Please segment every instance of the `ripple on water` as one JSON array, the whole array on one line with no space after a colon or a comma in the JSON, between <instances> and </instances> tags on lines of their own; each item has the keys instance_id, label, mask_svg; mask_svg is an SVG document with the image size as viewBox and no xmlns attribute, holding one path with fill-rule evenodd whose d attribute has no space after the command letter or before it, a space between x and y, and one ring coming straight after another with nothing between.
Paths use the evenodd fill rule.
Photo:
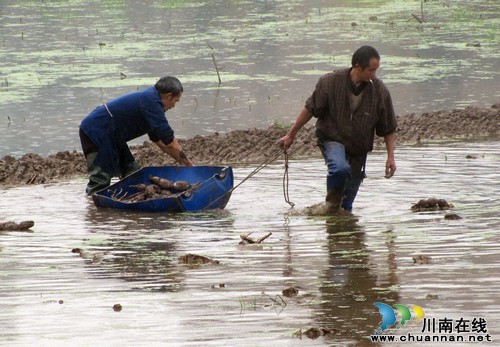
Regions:
<instances>
[{"instance_id":1,"label":"ripple on water","mask_svg":"<svg viewBox=\"0 0 500 347\"><path fill-rule=\"evenodd\" d=\"M485 317L491 334L500 333L493 323L500 318L498 254L500 247L498 209L500 158L498 142L482 143L455 143L433 147L403 147L397 149L398 173L392 180L382 179L386 156L380 151L369 156L368 176L361 188L352 219L292 215L283 197L282 184L283 162L271 165L235 190L226 210L182 215L149 214L96 209L83 194L85 182L79 180L55 185L24 187L0 191L3 215L14 221L35 220L32 232L5 232L0 234L0 322L3 327L0 342L11 346L84 344L89 341L107 341L112 344L182 346L197 345L255 345L273 343L295 345L298 341L293 332L311 327L326 327L335 333L306 343L313 345L339 345L363 341L376 330L381 318L373 305L375 301L420 305L429 317ZM297 211L323 201L324 163L319 159L290 162L289 193ZM448 211L412 212L411 203L432 196L444 198L454 204L452 211L464 218L457 221L443 219ZM219 260L221 264L190 267L179 263L176 258L188 252ZM257 237L272 233L262 246L252 247L239 245L240 233ZM252 171L247 168L236 168L235 174L237 183ZM464 159L469 152L485 154L472 164ZM296 296L284 297L283 290L293 286L299 290ZM412 260L419 255L429 257L432 262L420 264ZM123 305L120 313L113 310L114 304ZM71 252L77 247L87 253Z\"/></svg>"}]
</instances>

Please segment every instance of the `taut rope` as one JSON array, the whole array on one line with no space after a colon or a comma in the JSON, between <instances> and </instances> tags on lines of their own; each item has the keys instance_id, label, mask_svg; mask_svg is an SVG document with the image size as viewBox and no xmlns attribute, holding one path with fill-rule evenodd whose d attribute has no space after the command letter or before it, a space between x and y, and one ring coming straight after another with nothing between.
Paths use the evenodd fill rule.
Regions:
<instances>
[{"instance_id":1,"label":"taut rope","mask_svg":"<svg viewBox=\"0 0 500 347\"><path fill-rule=\"evenodd\" d=\"M282 152L284 152L285 158L285 170L283 178L283 188L285 200L292 208L295 204L289 200L288 185L289 181L288 174L288 153L281 148L278 148L272 152L265 160L239 183L230 190L218 198L213 201L205 207L205 209L209 208L213 204L223 198L227 195L230 194L237 188L246 181L252 177L265 167L278 159Z\"/></svg>"}]
</instances>

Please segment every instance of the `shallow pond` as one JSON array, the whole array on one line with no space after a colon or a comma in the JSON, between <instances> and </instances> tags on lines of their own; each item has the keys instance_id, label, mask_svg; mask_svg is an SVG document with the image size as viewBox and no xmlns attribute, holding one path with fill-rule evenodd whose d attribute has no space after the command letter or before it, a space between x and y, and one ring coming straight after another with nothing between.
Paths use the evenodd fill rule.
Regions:
<instances>
[{"instance_id":1,"label":"shallow pond","mask_svg":"<svg viewBox=\"0 0 500 347\"><path fill-rule=\"evenodd\" d=\"M322 74L349 65L353 50L366 43L379 48L382 58L379 74L391 90L396 111L399 115L465 107L469 105L489 106L500 101L498 61L500 17L500 2L488 0L449 1L389 0L311 0L248 1L230 0L218 1L158 0L143 2L124 0L70 0L66 1L2 0L0 4L0 156L9 155L20 156L29 152L45 155L64 150L81 150L77 133L80 120L98 105L110 99L152 84L162 75L177 75L184 84L185 92L181 102L166 115L180 139L250 127L266 128L275 122L288 124L294 120ZM218 80L212 54L220 71L221 85ZM425 22L420 23L413 15L422 20L421 3ZM134 143L142 143L143 137Z\"/></svg>"},{"instance_id":2,"label":"shallow pond","mask_svg":"<svg viewBox=\"0 0 500 347\"><path fill-rule=\"evenodd\" d=\"M384 152L374 152L369 156L366 179L355 203L354 218L332 218L289 215L290 209L284 200L282 182L284 163L278 162L265 168L235 190L225 211L172 215L137 213L96 209L84 194L85 179L57 184L0 190L1 218L15 221L34 220L33 233L5 232L0 234L0 346L83 346L87 345L130 346L335 346L369 345L369 336L377 330L382 320L374 302L421 306L427 319L484 319L493 339L500 337L499 271L500 151L498 142L454 143L422 147L401 147L397 149L398 172L392 180L383 179ZM320 159L290 161L289 195L296 211L321 201L324 193L324 165ZM446 199L454 205L452 212L462 216L461 220L445 220L444 215L451 211L412 212L410 206L421 198L434 197ZM219 259L220 265L189 267L178 263L177 256L193 253ZM261 247L239 246L240 234L251 233L255 238L273 232ZM407 325L390 331L398 336L410 332L430 336L414 318ZM328 329L332 334L313 339L295 334L313 327ZM235 168L236 184L245 178L254 168ZM414 263L412 257L421 255L432 258L431 264ZM285 297L281 291L292 286L298 288L297 296ZM83 257L71 252L75 247L86 251ZM121 312L113 309L115 304L121 304Z\"/></svg>"}]
</instances>

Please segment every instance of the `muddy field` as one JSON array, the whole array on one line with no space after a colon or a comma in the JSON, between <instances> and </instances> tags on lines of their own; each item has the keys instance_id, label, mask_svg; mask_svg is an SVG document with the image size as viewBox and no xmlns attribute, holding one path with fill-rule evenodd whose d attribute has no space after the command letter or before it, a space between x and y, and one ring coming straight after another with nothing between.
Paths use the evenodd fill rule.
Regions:
<instances>
[{"instance_id":1,"label":"muddy field","mask_svg":"<svg viewBox=\"0 0 500 347\"><path fill-rule=\"evenodd\" d=\"M469 107L459 110L446 110L429 113L398 116L398 144L424 144L442 140L499 138L500 134L500 103L489 107ZM180 141L187 155L198 165L230 164L234 166L248 165L262 162L266 157L276 149L276 141L287 132L288 126L274 125L266 129L252 129L208 136L196 136L191 139ZM67 151L44 157L34 154L26 154L20 158L5 156L0 161L0 185L4 188L23 185L47 183L69 179L86 174L86 167L82 153L78 151ZM316 143L312 121L305 130L301 130L289 152L291 158L300 158L320 156ZM173 161L150 142L146 142L142 145L132 147L132 151L141 165L148 166L175 165ZM383 143L377 139L376 147L383 147Z\"/></svg>"}]
</instances>

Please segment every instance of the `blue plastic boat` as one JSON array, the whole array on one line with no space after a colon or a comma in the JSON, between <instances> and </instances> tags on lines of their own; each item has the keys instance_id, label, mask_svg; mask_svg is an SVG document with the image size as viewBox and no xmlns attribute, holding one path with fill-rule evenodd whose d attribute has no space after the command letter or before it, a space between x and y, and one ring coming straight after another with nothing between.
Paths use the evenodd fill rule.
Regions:
<instances>
[{"instance_id":1,"label":"blue plastic boat","mask_svg":"<svg viewBox=\"0 0 500 347\"><path fill-rule=\"evenodd\" d=\"M182 166L163 166L161 167L145 167L106 188L99 191L92 195L94 203L97 207L133 210L152 212L177 212L198 211L210 209L224 209L230 198L234 183L232 167L206 166L196 166L192 167ZM155 176L167 179L171 181L185 181L194 187L184 192L169 197L152 199L136 202L130 202L121 198L140 192L136 186L140 184L151 184L149 177Z\"/></svg>"}]
</instances>

